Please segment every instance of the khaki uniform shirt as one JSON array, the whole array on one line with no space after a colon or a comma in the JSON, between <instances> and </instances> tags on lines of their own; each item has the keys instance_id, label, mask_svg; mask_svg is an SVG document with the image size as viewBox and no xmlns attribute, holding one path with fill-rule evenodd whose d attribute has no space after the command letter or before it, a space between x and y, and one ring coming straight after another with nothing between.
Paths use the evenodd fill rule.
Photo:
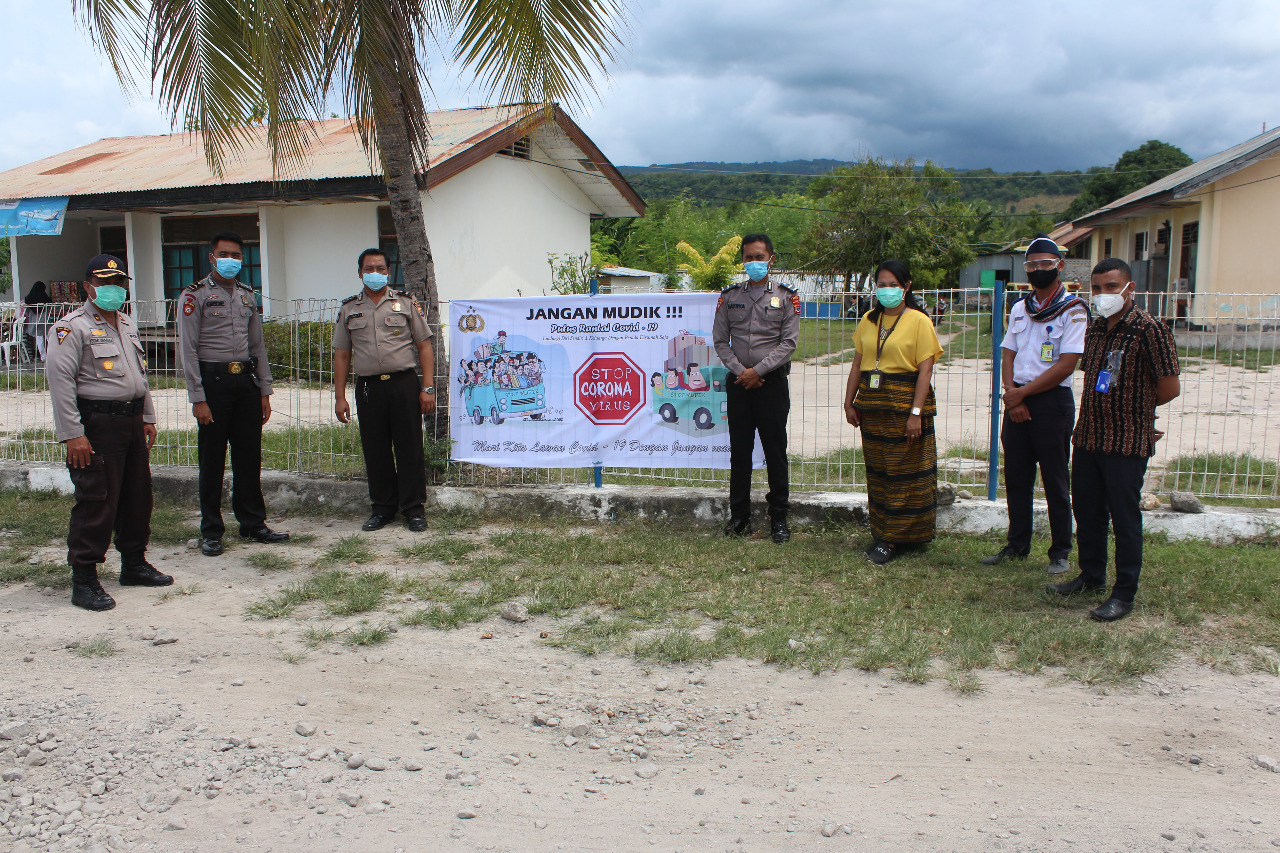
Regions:
<instances>
[{"instance_id":1,"label":"khaki uniform shirt","mask_svg":"<svg viewBox=\"0 0 1280 853\"><path fill-rule=\"evenodd\" d=\"M272 395L272 381L263 334L261 318L257 309L254 291L247 285L237 282L232 287L216 283L211 275L205 279L187 287L180 296L177 321L184 372L189 402L202 402L206 400L199 362L227 362L256 360L255 379L263 396Z\"/></svg>"},{"instance_id":2,"label":"khaki uniform shirt","mask_svg":"<svg viewBox=\"0 0 1280 853\"><path fill-rule=\"evenodd\" d=\"M797 345L802 308L799 297L793 289L768 279L759 284L745 282L733 285L722 292L716 311L713 326L713 345L722 363L736 376L753 367L761 377L789 361Z\"/></svg>"},{"instance_id":3,"label":"khaki uniform shirt","mask_svg":"<svg viewBox=\"0 0 1280 853\"><path fill-rule=\"evenodd\" d=\"M127 314L116 312L117 329L111 326L95 306L87 303L58 320L49 330L45 372L51 396L55 427L59 442L85 435L76 398L125 402L140 398L144 400L143 421L155 424L156 418L147 378L147 361L134 321Z\"/></svg>"},{"instance_id":4,"label":"khaki uniform shirt","mask_svg":"<svg viewBox=\"0 0 1280 853\"><path fill-rule=\"evenodd\" d=\"M332 342L333 349L351 351L354 372L360 376L372 376L419 368L417 344L432 337L422 308L410 295L390 289L381 301L376 303L366 288L362 288L361 292L344 300L339 310Z\"/></svg>"}]
</instances>

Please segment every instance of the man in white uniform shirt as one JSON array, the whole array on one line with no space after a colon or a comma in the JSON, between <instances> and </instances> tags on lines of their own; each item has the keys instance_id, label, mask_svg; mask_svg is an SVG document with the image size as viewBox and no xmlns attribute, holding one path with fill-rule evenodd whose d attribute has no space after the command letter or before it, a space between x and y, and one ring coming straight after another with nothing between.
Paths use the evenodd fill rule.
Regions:
<instances>
[{"instance_id":1,"label":"man in white uniform shirt","mask_svg":"<svg viewBox=\"0 0 1280 853\"><path fill-rule=\"evenodd\" d=\"M1059 277L1065 265L1058 245L1042 233L1029 244L1024 266L1033 291L1013 306L1002 345L1007 355L1002 361L1003 399L1007 408L1000 435L1005 459L1004 471L1009 524L1006 546L998 553L980 561L986 565L997 565L1009 559L1025 559L1030 551L1033 523L1033 492L1038 464L1048 507L1051 534L1048 574L1069 572L1068 558L1072 547L1072 512L1070 492L1069 455L1076 410L1071 380L1083 350L1089 314L1085 301L1067 293Z\"/></svg>"}]
</instances>

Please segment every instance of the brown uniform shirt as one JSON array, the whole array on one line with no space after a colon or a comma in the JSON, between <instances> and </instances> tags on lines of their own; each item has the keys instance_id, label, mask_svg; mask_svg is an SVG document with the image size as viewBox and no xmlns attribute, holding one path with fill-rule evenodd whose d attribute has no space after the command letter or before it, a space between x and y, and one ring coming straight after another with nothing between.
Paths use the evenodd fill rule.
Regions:
<instances>
[{"instance_id":1,"label":"brown uniform shirt","mask_svg":"<svg viewBox=\"0 0 1280 853\"><path fill-rule=\"evenodd\" d=\"M757 284L746 282L736 284L724 290L717 305L713 326L713 345L722 363L736 376L749 368L754 368L761 377L778 367L788 363L797 345L801 314L800 298L794 290L771 280Z\"/></svg>"},{"instance_id":2,"label":"brown uniform shirt","mask_svg":"<svg viewBox=\"0 0 1280 853\"><path fill-rule=\"evenodd\" d=\"M255 379L263 396L272 395L272 379L263 334L261 318L257 309L254 291L248 286L238 282L231 286L216 283L211 276L186 288L180 296L177 322L189 403L206 401L199 362L224 362L257 360Z\"/></svg>"},{"instance_id":3,"label":"brown uniform shirt","mask_svg":"<svg viewBox=\"0 0 1280 853\"><path fill-rule=\"evenodd\" d=\"M54 324L49 330L45 371L51 397L55 426L59 442L85 435L76 398L124 402L142 398L144 402L143 421L155 424L156 418L147 378L147 361L134 321L127 314L116 312L117 329L111 326L95 306L87 302Z\"/></svg>"},{"instance_id":4,"label":"brown uniform shirt","mask_svg":"<svg viewBox=\"0 0 1280 853\"><path fill-rule=\"evenodd\" d=\"M1073 444L1076 448L1097 454L1149 457L1154 453L1155 441L1154 427L1158 379L1179 374L1178 354L1173 334L1166 325L1133 304L1113 329L1107 330L1107 318L1099 317L1087 329L1083 357L1084 381L1079 418L1073 433ZM1106 393L1096 391L1099 373L1109 367L1112 371L1110 390Z\"/></svg>"},{"instance_id":5,"label":"brown uniform shirt","mask_svg":"<svg viewBox=\"0 0 1280 853\"><path fill-rule=\"evenodd\" d=\"M354 372L360 376L373 376L417 368L419 364L417 344L432 337L422 307L408 294L388 288L387 295L376 304L366 288L343 301L338 313L332 344L333 349L351 351Z\"/></svg>"}]
</instances>

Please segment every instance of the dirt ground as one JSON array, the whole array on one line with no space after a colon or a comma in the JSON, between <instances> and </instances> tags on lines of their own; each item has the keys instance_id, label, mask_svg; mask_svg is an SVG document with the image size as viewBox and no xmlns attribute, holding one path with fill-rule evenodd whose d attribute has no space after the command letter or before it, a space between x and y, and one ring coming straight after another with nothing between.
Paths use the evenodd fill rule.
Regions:
<instances>
[{"instance_id":1,"label":"dirt ground","mask_svg":"<svg viewBox=\"0 0 1280 853\"><path fill-rule=\"evenodd\" d=\"M152 561L199 593L160 600L155 591L104 584L120 603L114 611L96 615L70 607L67 592L17 586L0 590L0 763L0 847L7 850L274 851L1000 851L1242 851L1280 848L1280 776L1259 766L1257 755L1280 757L1280 677L1261 673L1232 675L1182 661L1164 674L1117 689L1085 686L1048 671L1035 676L983 671L984 693L961 696L939 678L923 686L853 669L815 675L739 659L703 666L653 667L619 656L589 658L551 648L539 635L559 629L548 616L514 624L500 618L450 631L401 627L386 645L358 650L332 642L292 664L281 655L304 653L298 620L246 620L244 606L304 573L259 571L244 560L264 548L304 563L359 526L355 520L272 519L272 526L317 536L313 543L278 547L236 544L216 560L184 548L152 549ZM84 659L67 647L103 633L120 651L110 658ZM370 535L381 554L415 538L398 526Z\"/></svg>"}]
</instances>

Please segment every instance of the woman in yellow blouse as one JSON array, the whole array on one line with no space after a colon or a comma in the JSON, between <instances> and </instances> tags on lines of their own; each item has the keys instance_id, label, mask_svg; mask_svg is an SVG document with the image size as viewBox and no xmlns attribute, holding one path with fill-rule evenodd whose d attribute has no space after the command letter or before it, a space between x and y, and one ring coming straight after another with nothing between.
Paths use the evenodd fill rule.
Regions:
<instances>
[{"instance_id":1,"label":"woman in yellow blouse","mask_svg":"<svg viewBox=\"0 0 1280 853\"><path fill-rule=\"evenodd\" d=\"M888 260L876 269L877 305L863 317L854 334L855 353L843 401L847 421L861 431L868 492L868 511L874 542L865 552L872 563L884 564L896 557L900 547L928 544L935 536L937 462L934 419L937 409L930 381L935 360L943 351L923 302L913 293L910 270L903 261Z\"/></svg>"}]
</instances>

